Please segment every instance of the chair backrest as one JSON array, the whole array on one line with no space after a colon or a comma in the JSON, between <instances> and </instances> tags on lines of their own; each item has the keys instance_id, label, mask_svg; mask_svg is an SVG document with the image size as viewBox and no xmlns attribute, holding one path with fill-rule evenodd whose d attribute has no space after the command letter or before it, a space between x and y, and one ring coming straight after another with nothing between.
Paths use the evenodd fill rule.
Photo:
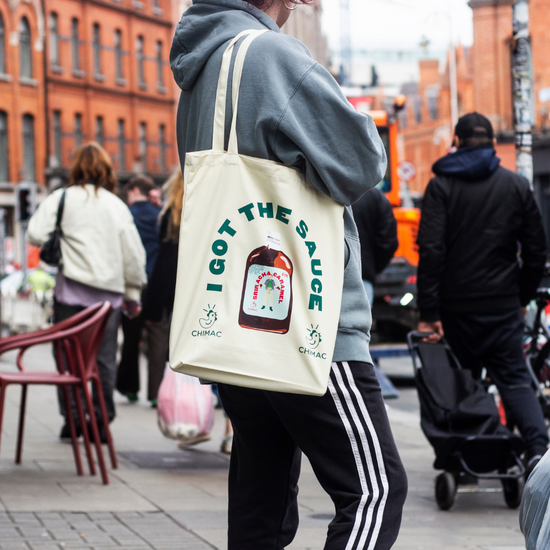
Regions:
<instances>
[{"instance_id":1,"label":"chair backrest","mask_svg":"<svg viewBox=\"0 0 550 550\"><path fill-rule=\"evenodd\" d=\"M63 343L63 351L65 352L70 371L80 376L90 377L96 368L96 357L111 311L111 306L109 302L104 302L99 309L86 319L77 325L63 332L58 335Z\"/></svg>"},{"instance_id":2,"label":"chair backrest","mask_svg":"<svg viewBox=\"0 0 550 550\"><path fill-rule=\"evenodd\" d=\"M21 347L28 343L32 343L35 339L54 334L71 328L79 324L93 315L100 310L103 305L103 302L99 302L69 318L54 324L47 328L35 331L15 335L3 338L0 338L0 354L15 347Z\"/></svg>"}]
</instances>

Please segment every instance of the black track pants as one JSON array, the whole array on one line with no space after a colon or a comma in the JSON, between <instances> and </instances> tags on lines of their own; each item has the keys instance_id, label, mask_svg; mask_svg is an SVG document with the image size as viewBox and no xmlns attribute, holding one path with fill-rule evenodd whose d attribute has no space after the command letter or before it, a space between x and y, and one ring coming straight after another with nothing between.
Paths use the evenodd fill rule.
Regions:
<instances>
[{"instance_id":1,"label":"black track pants","mask_svg":"<svg viewBox=\"0 0 550 550\"><path fill-rule=\"evenodd\" d=\"M462 367L469 368L478 379L484 366L499 390L508 417L518 428L526 443L528 458L540 454L544 454L548 445L548 435L541 407L539 403L526 367L522 348L523 328L523 318L520 308L516 308L486 313L475 312L461 313L442 312L442 322L446 338Z\"/></svg>"},{"instance_id":2,"label":"black track pants","mask_svg":"<svg viewBox=\"0 0 550 550\"><path fill-rule=\"evenodd\" d=\"M299 475L301 451L306 454L320 483L334 503L336 514L329 526L325 550L387 550L392 546L398 535L407 487L406 476L394 442L380 390L372 365L358 362L332 363L328 392L322 397L317 397L261 391L219 384L220 397L235 431L229 477L229 517L228 550L282 550L292 542L298 526L297 485Z\"/></svg>"}]
</instances>

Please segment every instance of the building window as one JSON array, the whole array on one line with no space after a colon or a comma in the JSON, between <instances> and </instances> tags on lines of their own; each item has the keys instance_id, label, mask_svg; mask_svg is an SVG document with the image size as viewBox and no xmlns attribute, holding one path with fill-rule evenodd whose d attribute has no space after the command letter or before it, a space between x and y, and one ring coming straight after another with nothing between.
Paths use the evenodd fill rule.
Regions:
<instances>
[{"instance_id":1,"label":"building window","mask_svg":"<svg viewBox=\"0 0 550 550\"><path fill-rule=\"evenodd\" d=\"M422 97L419 95L417 95L413 97L413 107L414 119L417 124L421 123L422 121Z\"/></svg>"},{"instance_id":2,"label":"building window","mask_svg":"<svg viewBox=\"0 0 550 550\"><path fill-rule=\"evenodd\" d=\"M125 147L126 143L125 134L125 121L122 119L118 119L118 145L119 167L120 170L125 171L126 169L126 162Z\"/></svg>"},{"instance_id":3,"label":"building window","mask_svg":"<svg viewBox=\"0 0 550 550\"><path fill-rule=\"evenodd\" d=\"M139 154L141 163L142 171L145 172L147 171L147 127L145 122L140 122L139 129Z\"/></svg>"},{"instance_id":4,"label":"building window","mask_svg":"<svg viewBox=\"0 0 550 550\"><path fill-rule=\"evenodd\" d=\"M427 88L426 93L427 107L429 115L431 120L437 120L439 117L439 87L433 87Z\"/></svg>"},{"instance_id":5,"label":"building window","mask_svg":"<svg viewBox=\"0 0 550 550\"><path fill-rule=\"evenodd\" d=\"M103 147L104 145L104 120L102 116L97 116L96 119L96 134L95 138L97 143Z\"/></svg>"},{"instance_id":6,"label":"building window","mask_svg":"<svg viewBox=\"0 0 550 550\"><path fill-rule=\"evenodd\" d=\"M166 173L166 128L164 124L159 125L159 151L160 173Z\"/></svg>"},{"instance_id":7,"label":"building window","mask_svg":"<svg viewBox=\"0 0 550 550\"><path fill-rule=\"evenodd\" d=\"M76 112L74 123L74 132L75 148L79 148L82 144L83 139L82 120L82 114Z\"/></svg>"},{"instance_id":8,"label":"building window","mask_svg":"<svg viewBox=\"0 0 550 550\"><path fill-rule=\"evenodd\" d=\"M49 48L50 60L52 67L57 67L60 65L59 52L59 42L58 19L58 13L52 12L49 19L49 27L50 33Z\"/></svg>"},{"instance_id":9,"label":"building window","mask_svg":"<svg viewBox=\"0 0 550 550\"><path fill-rule=\"evenodd\" d=\"M116 75L116 79L120 81L123 80L123 72L122 49L122 33L118 28L115 32L115 55Z\"/></svg>"},{"instance_id":10,"label":"building window","mask_svg":"<svg viewBox=\"0 0 550 550\"><path fill-rule=\"evenodd\" d=\"M54 155L57 161L57 165L60 166L62 165L62 139L61 116L61 111L55 110L53 113L53 126L54 148Z\"/></svg>"},{"instance_id":11,"label":"building window","mask_svg":"<svg viewBox=\"0 0 550 550\"><path fill-rule=\"evenodd\" d=\"M8 146L8 120L7 115L4 111L0 111L0 182L5 182L9 181L9 168L8 161L9 163Z\"/></svg>"},{"instance_id":12,"label":"building window","mask_svg":"<svg viewBox=\"0 0 550 550\"><path fill-rule=\"evenodd\" d=\"M93 28L93 46L94 68L94 77L102 76L101 63L101 51L100 30L100 26L98 23L94 23Z\"/></svg>"},{"instance_id":13,"label":"building window","mask_svg":"<svg viewBox=\"0 0 550 550\"><path fill-rule=\"evenodd\" d=\"M157 76L158 82L157 86L159 91L164 92L165 90L164 86L163 69L162 41L157 41L156 46Z\"/></svg>"},{"instance_id":14,"label":"building window","mask_svg":"<svg viewBox=\"0 0 550 550\"><path fill-rule=\"evenodd\" d=\"M136 44L136 53L138 73L138 81L140 88L144 89L146 85L145 82L144 59L144 40L142 36L138 36Z\"/></svg>"},{"instance_id":15,"label":"building window","mask_svg":"<svg viewBox=\"0 0 550 550\"><path fill-rule=\"evenodd\" d=\"M23 116L23 179L26 181L34 182L36 178L35 173L35 142L34 121L34 117L28 113Z\"/></svg>"},{"instance_id":16,"label":"building window","mask_svg":"<svg viewBox=\"0 0 550 550\"><path fill-rule=\"evenodd\" d=\"M5 28L3 18L0 12L0 74L4 74L6 71L6 65L5 58L6 54L5 41Z\"/></svg>"},{"instance_id":17,"label":"building window","mask_svg":"<svg viewBox=\"0 0 550 550\"><path fill-rule=\"evenodd\" d=\"M72 56L72 60L73 72L80 72L81 68L80 61L80 49L79 26L79 22L77 18L73 18L71 24L71 38Z\"/></svg>"},{"instance_id":18,"label":"building window","mask_svg":"<svg viewBox=\"0 0 550 550\"><path fill-rule=\"evenodd\" d=\"M20 22L19 27L19 43L20 65L20 76L24 78L32 78L33 74L32 58L31 37L30 25L27 18L23 17Z\"/></svg>"}]
</instances>

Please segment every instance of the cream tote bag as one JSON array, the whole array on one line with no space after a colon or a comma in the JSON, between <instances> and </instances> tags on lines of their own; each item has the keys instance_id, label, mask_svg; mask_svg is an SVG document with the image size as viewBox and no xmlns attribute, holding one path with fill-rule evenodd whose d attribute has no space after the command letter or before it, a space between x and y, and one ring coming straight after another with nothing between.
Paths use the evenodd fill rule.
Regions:
<instances>
[{"instance_id":1,"label":"cream tote bag","mask_svg":"<svg viewBox=\"0 0 550 550\"><path fill-rule=\"evenodd\" d=\"M264 31L243 31L231 42L224 54L217 89L212 150L186 153L184 176L185 188L178 259L177 281L170 340L170 366L176 371L212 381L259 389L322 396L326 391L340 312L344 264L343 207L308 184L301 172L278 163L239 154L236 127L240 83L246 53L252 41ZM232 94L233 115L228 151L224 150L225 106L231 58L236 42L245 35L234 64Z\"/></svg>"}]
</instances>

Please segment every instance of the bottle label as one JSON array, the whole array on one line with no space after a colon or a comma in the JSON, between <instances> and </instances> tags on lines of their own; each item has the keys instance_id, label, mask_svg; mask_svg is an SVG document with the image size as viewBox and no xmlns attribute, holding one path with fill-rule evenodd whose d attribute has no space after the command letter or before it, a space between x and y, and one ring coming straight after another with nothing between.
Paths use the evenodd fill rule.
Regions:
<instances>
[{"instance_id":1,"label":"bottle label","mask_svg":"<svg viewBox=\"0 0 550 550\"><path fill-rule=\"evenodd\" d=\"M291 293L290 277L288 273L282 269L253 264L248 269L242 308L244 313L249 315L271 319L281 320L285 319L288 315Z\"/></svg>"}]
</instances>

